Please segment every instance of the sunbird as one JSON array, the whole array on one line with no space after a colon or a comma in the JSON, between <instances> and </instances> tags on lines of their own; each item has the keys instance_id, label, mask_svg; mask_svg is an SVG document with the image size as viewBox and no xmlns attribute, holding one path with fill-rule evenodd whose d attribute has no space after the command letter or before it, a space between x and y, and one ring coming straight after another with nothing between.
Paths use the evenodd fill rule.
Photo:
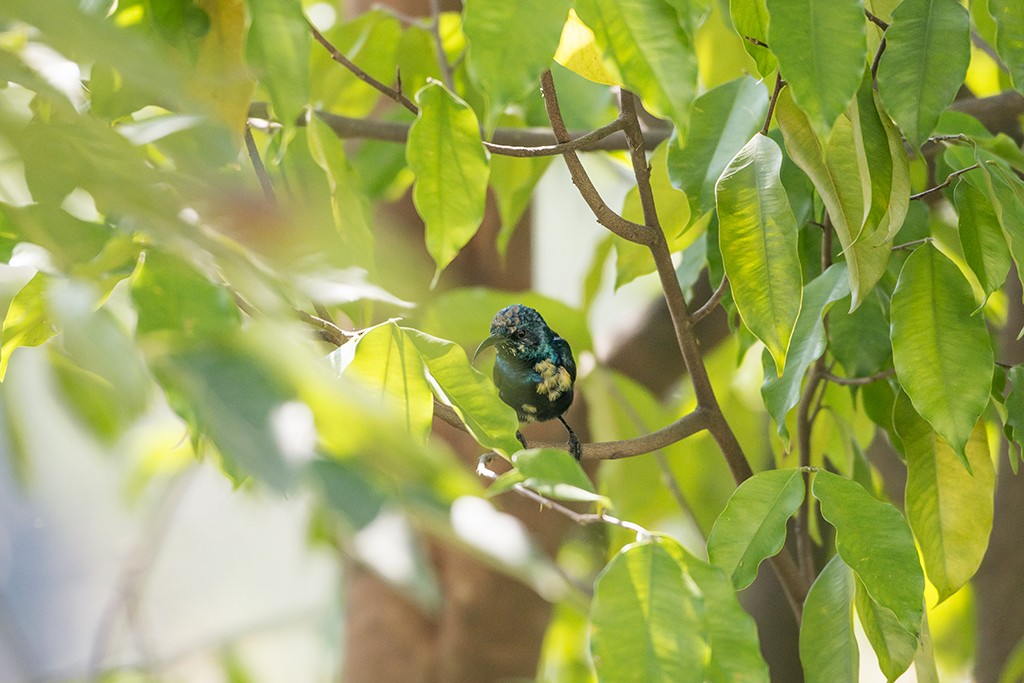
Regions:
<instances>
[{"instance_id":1,"label":"sunbird","mask_svg":"<svg viewBox=\"0 0 1024 683\"><path fill-rule=\"evenodd\" d=\"M582 446L575 433L562 416L573 402L576 366L570 345L548 326L540 314L534 309L521 304L513 304L498 311L490 324L490 335L476 349L473 360L485 349L492 346L496 348L497 356L493 369L493 378L501 399L515 410L521 423L529 423L558 419L566 428L569 437L568 450L578 461L581 457ZM523 435L517 431L517 437L524 447L528 447Z\"/></svg>"}]
</instances>

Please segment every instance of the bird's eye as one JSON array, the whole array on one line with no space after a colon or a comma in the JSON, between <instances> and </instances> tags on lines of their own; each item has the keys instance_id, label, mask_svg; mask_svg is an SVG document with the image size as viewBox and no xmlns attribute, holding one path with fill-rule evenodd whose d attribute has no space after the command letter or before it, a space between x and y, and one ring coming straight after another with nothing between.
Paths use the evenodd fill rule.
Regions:
<instances>
[{"instance_id":1,"label":"bird's eye","mask_svg":"<svg viewBox=\"0 0 1024 683\"><path fill-rule=\"evenodd\" d=\"M519 328L515 333L515 337L520 340L525 339L527 334L525 329Z\"/></svg>"}]
</instances>

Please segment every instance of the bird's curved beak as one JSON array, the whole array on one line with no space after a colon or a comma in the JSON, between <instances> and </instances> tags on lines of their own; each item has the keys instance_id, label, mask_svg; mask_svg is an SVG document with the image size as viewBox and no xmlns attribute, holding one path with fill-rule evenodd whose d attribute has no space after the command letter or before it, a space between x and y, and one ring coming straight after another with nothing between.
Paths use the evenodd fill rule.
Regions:
<instances>
[{"instance_id":1,"label":"bird's curved beak","mask_svg":"<svg viewBox=\"0 0 1024 683\"><path fill-rule=\"evenodd\" d=\"M504 339L499 335L492 335L481 342L474 353L472 361L474 363L481 352L485 349L499 344Z\"/></svg>"}]
</instances>

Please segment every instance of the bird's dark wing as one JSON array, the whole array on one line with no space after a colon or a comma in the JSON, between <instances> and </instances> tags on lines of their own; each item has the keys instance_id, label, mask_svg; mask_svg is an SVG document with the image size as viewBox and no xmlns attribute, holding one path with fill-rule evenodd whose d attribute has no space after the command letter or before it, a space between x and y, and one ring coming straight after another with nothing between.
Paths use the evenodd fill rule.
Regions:
<instances>
[{"instance_id":1,"label":"bird's dark wing","mask_svg":"<svg viewBox=\"0 0 1024 683\"><path fill-rule=\"evenodd\" d=\"M571 379L575 381L577 372L576 365L570 345L562 337L555 336L552 341L552 345L558 357L560 365L564 367L569 374Z\"/></svg>"}]
</instances>

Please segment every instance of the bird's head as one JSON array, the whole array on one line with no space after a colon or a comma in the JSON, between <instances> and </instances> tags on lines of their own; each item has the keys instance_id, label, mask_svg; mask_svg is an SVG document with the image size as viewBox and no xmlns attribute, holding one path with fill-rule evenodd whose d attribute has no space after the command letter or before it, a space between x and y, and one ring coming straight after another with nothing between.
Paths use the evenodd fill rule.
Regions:
<instances>
[{"instance_id":1,"label":"bird's head","mask_svg":"<svg viewBox=\"0 0 1024 683\"><path fill-rule=\"evenodd\" d=\"M535 309L519 304L514 304L500 310L494 317L490 326L490 336L481 343L474 354L474 360L486 348L494 346L500 355L527 360L546 355L554 334L541 316Z\"/></svg>"}]
</instances>

